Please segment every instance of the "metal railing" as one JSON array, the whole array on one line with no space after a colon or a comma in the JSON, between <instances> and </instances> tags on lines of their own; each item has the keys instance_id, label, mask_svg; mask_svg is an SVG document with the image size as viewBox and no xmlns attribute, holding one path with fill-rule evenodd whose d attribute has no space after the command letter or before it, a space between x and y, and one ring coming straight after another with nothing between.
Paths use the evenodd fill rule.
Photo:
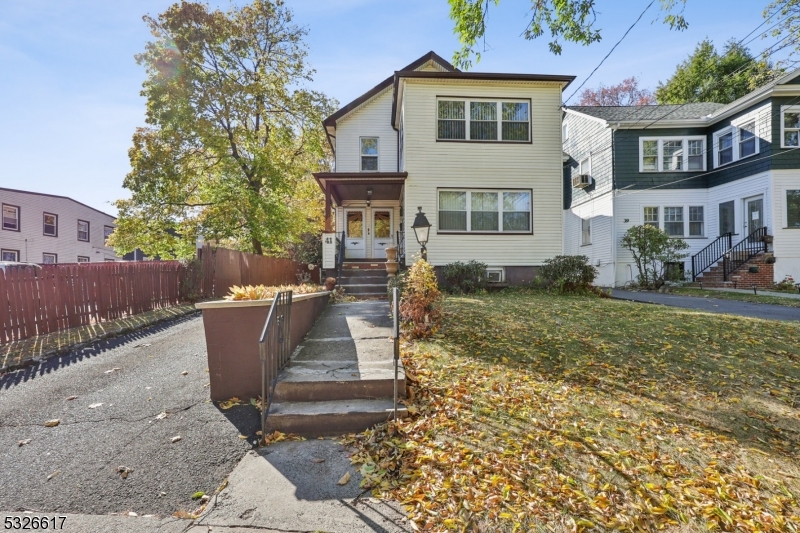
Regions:
<instances>
[{"instance_id":1,"label":"metal railing","mask_svg":"<svg viewBox=\"0 0 800 533\"><path fill-rule=\"evenodd\" d=\"M733 234L729 232L722 235L699 252L692 256L692 281L694 282L699 275L720 261L723 257L732 247L732 238Z\"/></svg>"},{"instance_id":2,"label":"metal railing","mask_svg":"<svg viewBox=\"0 0 800 533\"><path fill-rule=\"evenodd\" d=\"M262 438L266 437L266 421L271 404L279 373L287 364L291 355L291 339L290 332L292 296L292 291L282 291L275 295L259 340L259 349L262 374L262 410L261 414Z\"/></svg>"},{"instance_id":3,"label":"metal railing","mask_svg":"<svg viewBox=\"0 0 800 533\"><path fill-rule=\"evenodd\" d=\"M397 258L400 265L405 266L405 235L404 231L397 231Z\"/></svg>"},{"instance_id":4,"label":"metal railing","mask_svg":"<svg viewBox=\"0 0 800 533\"><path fill-rule=\"evenodd\" d=\"M345 257L345 233L346 232L342 231L340 237L337 237L337 242L339 246L336 265L337 271L337 283L339 283L341 278L342 270L343 265Z\"/></svg>"},{"instance_id":5,"label":"metal railing","mask_svg":"<svg viewBox=\"0 0 800 533\"><path fill-rule=\"evenodd\" d=\"M761 227L753 232L736 245L732 247L723 257L723 277L724 281L728 281L729 275L735 271L755 255L759 253L768 251L768 245L764 238L767 234L767 227Z\"/></svg>"}]
</instances>

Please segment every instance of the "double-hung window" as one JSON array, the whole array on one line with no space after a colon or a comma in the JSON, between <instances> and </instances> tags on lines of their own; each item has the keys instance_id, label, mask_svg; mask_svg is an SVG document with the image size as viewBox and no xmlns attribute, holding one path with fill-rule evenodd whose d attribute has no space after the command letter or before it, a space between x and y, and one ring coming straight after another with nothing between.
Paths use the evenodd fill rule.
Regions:
<instances>
[{"instance_id":1,"label":"double-hung window","mask_svg":"<svg viewBox=\"0 0 800 533\"><path fill-rule=\"evenodd\" d=\"M2 229L13 231L20 231L20 208L14 205L2 204Z\"/></svg>"},{"instance_id":2,"label":"double-hung window","mask_svg":"<svg viewBox=\"0 0 800 533\"><path fill-rule=\"evenodd\" d=\"M104 244L106 244L108 239L114 231L114 227L110 226L104 226Z\"/></svg>"},{"instance_id":3,"label":"double-hung window","mask_svg":"<svg viewBox=\"0 0 800 533\"><path fill-rule=\"evenodd\" d=\"M671 237L705 237L705 219L704 206L643 206L643 223L661 229ZM658 216L663 213L663 220Z\"/></svg>"},{"instance_id":4,"label":"double-hung window","mask_svg":"<svg viewBox=\"0 0 800 533\"><path fill-rule=\"evenodd\" d=\"M705 171L705 136L693 136L691 137L666 137L662 138L648 137L640 137L639 162L640 172L672 172Z\"/></svg>"},{"instance_id":5,"label":"double-hung window","mask_svg":"<svg viewBox=\"0 0 800 533\"><path fill-rule=\"evenodd\" d=\"M90 238L90 224L88 221L78 220L77 225L77 237L79 241L89 242Z\"/></svg>"},{"instance_id":6,"label":"double-hung window","mask_svg":"<svg viewBox=\"0 0 800 533\"><path fill-rule=\"evenodd\" d=\"M445 97L437 99L437 140L491 141L500 142L530 142L530 100L495 100Z\"/></svg>"},{"instance_id":7,"label":"double-hung window","mask_svg":"<svg viewBox=\"0 0 800 533\"><path fill-rule=\"evenodd\" d=\"M438 208L438 231L443 232L508 233L531 233L531 190L438 190L439 203Z\"/></svg>"},{"instance_id":8,"label":"double-hung window","mask_svg":"<svg viewBox=\"0 0 800 533\"><path fill-rule=\"evenodd\" d=\"M360 137L360 149L361 171L367 171L374 172L379 170L378 143L379 139L376 137Z\"/></svg>"},{"instance_id":9,"label":"double-hung window","mask_svg":"<svg viewBox=\"0 0 800 533\"><path fill-rule=\"evenodd\" d=\"M45 236L58 237L58 215L44 212L43 215L43 235Z\"/></svg>"},{"instance_id":10,"label":"double-hung window","mask_svg":"<svg viewBox=\"0 0 800 533\"><path fill-rule=\"evenodd\" d=\"M781 148L795 148L800 147L800 106L781 106Z\"/></svg>"},{"instance_id":11,"label":"double-hung window","mask_svg":"<svg viewBox=\"0 0 800 533\"><path fill-rule=\"evenodd\" d=\"M664 230L670 237L684 237L684 228L683 207L664 207Z\"/></svg>"},{"instance_id":12,"label":"double-hung window","mask_svg":"<svg viewBox=\"0 0 800 533\"><path fill-rule=\"evenodd\" d=\"M697 237L704 236L704 206L689 206L689 237Z\"/></svg>"},{"instance_id":13,"label":"double-hung window","mask_svg":"<svg viewBox=\"0 0 800 533\"><path fill-rule=\"evenodd\" d=\"M787 227L793 229L800 229L800 190L787 190L786 193L787 217Z\"/></svg>"},{"instance_id":14,"label":"double-hung window","mask_svg":"<svg viewBox=\"0 0 800 533\"><path fill-rule=\"evenodd\" d=\"M644 207L644 211L643 215L644 221L644 225L650 225L659 228L659 207L655 206L651 206L647 207Z\"/></svg>"},{"instance_id":15,"label":"double-hung window","mask_svg":"<svg viewBox=\"0 0 800 533\"><path fill-rule=\"evenodd\" d=\"M751 114L737 120L730 126L713 133L713 140L714 166L719 167L759 153L759 141L757 135L757 119Z\"/></svg>"}]
</instances>

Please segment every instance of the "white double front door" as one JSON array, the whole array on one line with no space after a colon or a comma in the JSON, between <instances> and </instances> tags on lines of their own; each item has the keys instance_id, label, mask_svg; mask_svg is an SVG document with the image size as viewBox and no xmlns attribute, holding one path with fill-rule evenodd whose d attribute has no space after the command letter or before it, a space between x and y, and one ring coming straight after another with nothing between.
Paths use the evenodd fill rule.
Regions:
<instances>
[{"instance_id":1,"label":"white double front door","mask_svg":"<svg viewBox=\"0 0 800 533\"><path fill-rule=\"evenodd\" d=\"M392 228L393 218L392 208L385 209L375 208L369 210L370 220L365 224L368 209L344 208L345 238L345 257L352 259L367 258L386 259L385 248L393 244Z\"/></svg>"}]
</instances>

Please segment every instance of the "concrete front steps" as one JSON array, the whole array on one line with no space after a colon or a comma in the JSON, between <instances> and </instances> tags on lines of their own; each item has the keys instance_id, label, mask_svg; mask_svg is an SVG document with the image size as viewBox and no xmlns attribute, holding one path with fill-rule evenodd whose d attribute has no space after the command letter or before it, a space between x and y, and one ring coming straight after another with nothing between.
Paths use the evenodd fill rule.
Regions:
<instances>
[{"instance_id":1,"label":"concrete front steps","mask_svg":"<svg viewBox=\"0 0 800 533\"><path fill-rule=\"evenodd\" d=\"M721 263L719 263L697 277L696 282L688 285L691 287L718 288L752 288L754 284L758 288L766 289L773 287L774 277L774 269L773 264L766 263L766 256L763 252L751 258L737 269L729 275L729 280L725 281ZM751 266L759 266L759 273L750 273L749 270Z\"/></svg>"},{"instance_id":2,"label":"concrete front steps","mask_svg":"<svg viewBox=\"0 0 800 533\"><path fill-rule=\"evenodd\" d=\"M342 272L338 284L344 288L346 294L362 299L388 299L387 292L388 275L383 262L379 260L365 259L350 259L343 262Z\"/></svg>"},{"instance_id":3,"label":"concrete front steps","mask_svg":"<svg viewBox=\"0 0 800 533\"><path fill-rule=\"evenodd\" d=\"M267 421L267 431L278 431L311 437L340 434L362 431L393 417L394 368L393 363L393 345L389 338L391 331L388 302L382 301L363 301L354 303L331 305L325 310L293 356L289 364L279 375ZM400 363L397 378L398 398L405 399L405 374ZM398 417L407 416L407 410L403 404L398 404Z\"/></svg>"}]
</instances>

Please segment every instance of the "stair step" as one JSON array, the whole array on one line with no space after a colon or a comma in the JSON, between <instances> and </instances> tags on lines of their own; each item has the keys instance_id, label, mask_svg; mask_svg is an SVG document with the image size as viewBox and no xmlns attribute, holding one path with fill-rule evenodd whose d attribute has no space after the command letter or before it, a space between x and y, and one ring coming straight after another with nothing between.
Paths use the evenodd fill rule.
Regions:
<instances>
[{"instance_id":1,"label":"stair step","mask_svg":"<svg viewBox=\"0 0 800 533\"><path fill-rule=\"evenodd\" d=\"M366 263L368 262L359 263L345 262L342 266L343 270L385 270L385 264L382 262L376 262Z\"/></svg>"},{"instance_id":2,"label":"stair step","mask_svg":"<svg viewBox=\"0 0 800 533\"><path fill-rule=\"evenodd\" d=\"M278 431L297 434L309 437L325 435L337 435L362 431L390 419L393 414L393 401L390 397L378 399L364 399L306 402L277 402L272 404L266 421L268 431ZM398 405L398 416L405 417L408 413L404 405Z\"/></svg>"},{"instance_id":3,"label":"stair step","mask_svg":"<svg viewBox=\"0 0 800 533\"><path fill-rule=\"evenodd\" d=\"M363 294L375 294L386 293L387 289L387 283L381 284L344 284L340 285L344 288L346 294L356 295Z\"/></svg>"},{"instance_id":4,"label":"stair step","mask_svg":"<svg viewBox=\"0 0 800 533\"><path fill-rule=\"evenodd\" d=\"M293 363L282 371L275 389L275 402L326 401L357 399L371 399L392 397L394 388L394 370L393 361L359 362L314 361L305 363ZM405 377L402 365L399 365L397 384L400 397L405 395Z\"/></svg>"}]
</instances>

